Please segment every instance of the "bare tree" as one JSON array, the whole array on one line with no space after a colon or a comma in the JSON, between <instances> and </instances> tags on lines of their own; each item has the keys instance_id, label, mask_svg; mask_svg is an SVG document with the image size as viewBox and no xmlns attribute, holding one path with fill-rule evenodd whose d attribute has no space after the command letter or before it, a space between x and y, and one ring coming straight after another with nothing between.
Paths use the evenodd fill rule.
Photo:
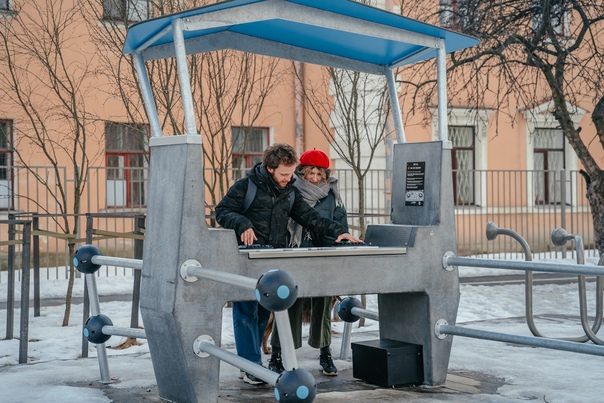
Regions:
<instances>
[{"instance_id":1,"label":"bare tree","mask_svg":"<svg viewBox=\"0 0 604 403\"><path fill-rule=\"evenodd\" d=\"M210 207L215 206L225 193L232 175L233 153L246 150L233 150L232 127L249 128L257 123L268 96L279 82L284 70L276 59L230 50L221 50L188 56L188 62L194 105L198 119L198 132L202 134L204 143L203 151L205 171L204 176ZM106 19L96 0L87 0L87 10L97 17L91 20L90 29L93 40L101 51L101 71L111 84L109 91L113 98L118 98L124 105L125 119L136 122L147 121L141 100L140 91L132 59L122 54L122 50L127 28L131 23L126 12L123 19ZM184 116L181 103L181 94L178 84L176 63L173 58L146 62L150 82L154 93L163 131L172 134L184 133ZM172 13L208 4L213 1L159 1L149 2L150 10L154 16ZM145 16L137 15L137 20ZM249 132L244 130L244 136Z\"/></svg>"},{"instance_id":2,"label":"bare tree","mask_svg":"<svg viewBox=\"0 0 604 403\"><path fill-rule=\"evenodd\" d=\"M365 188L365 179L370 170L378 147L385 147L383 142L388 134L386 128L390 107L385 78L358 72L332 68L322 68L322 78L316 83L306 81L296 96L301 98L308 110L310 118L329 142L331 146L345 163L352 168L357 181L359 225L361 240L366 233ZM297 80L302 80L302 70L293 65ZM366 308L366 295L361 295L362 306ZM365 318L360 318L359 327L364 327ZM331 97L327 96L325 89L329 89Z\"/></svg>"},{"instance_id":3,"label":"bare tree","mask_svg":"<svg viewBox=\"0 0 604 403\"><path fill-rule=\"evenodd\" d=\"M588 188L587 194L593 217L596 248L604 254L604 175L599 163L588 147L596 140L604 147L604 42L604 3L583 0L519 0L497 1L456 0L442 3L437 16L444 25L479 38L481 42L475 47L452 55L448 66L449 80L453 88L448 98L453 104L460 94L465 94L465 101L478 107L485 107L485 94L495 95L498 118L503 114L515 117L517 105L528 107L550 100L554 106L553 115L582 164ZM575 128L572 117L575 111L567 106L593 101L592 121L596 129L596 139L581 137L581 127ZM434 98L434 80L407 80L403 83L413 92L414 108L425 108ZM416 78L426 66L418 65L405 70L402 76L411 77L414 71ZM442 7L453 4L457 7Z\"/></svg>"},{"instance_id":4,"label":"bare tree","mask_svg":"<svg viewBox=\"0 0 604 403\"><path fill-rule=\"evenodd\" d=\"M211 196L212 207L224 196L230 184L231 170L233 166L233 153L244 153L251 127L257 122L268 97L280 80L284 72L277 59L229 50L223 50L195 56L191 64L194 103L201 122L200 131L203 135L204 145L203 149L204 161L210 169L204 173L204 181ZM233 138L232 127L244 128L239 133L243 138Z\"/></svg>"},{"instance_id":5,"label":"bare tree","mask_svg":"<svg viewBox=\"0 0 604 403\"><path fill-rule=\"evenodd\" d=\"M79 3L67 4L60 0L43 0L35 2L15 3L15 18L0 18L0 87L3 103L20 112L16 119L16 142L13 149L18 161L42 184L58 207L59 215L54 218L59 228L66 234L73 234L68 239L68 254L73 256L76 236L80 231L78 215L81 211L81 198L87 178L88 166L96 157L86 153L88 139L95 135L92 116L86 108L86 99L94 89L92 64L94 53L87 54L84 39L77 34L77 27L82 23ZM68 286L63 326L67 326L69 322L74 275L74 266L70 264ZM37 172L32 165L49 164L57 174L51 181ZM65 181L59 171L63 163L68 163L73 172L73 179ZM33 149L38 157L34 160L22 152ZM32 200L44 213L47 206Z\"/></svg>"},{"instance_id":6,"label":"bare tree","mask_svg":"<svg viewBox=\"0 0 604 403\"><path fill-rule=\"evenodd\" d=\"M390 109L385 78L358 72L332 68L322 68L323 77L316 83L306 82L299 94L303 98L311 120L319 129L339 156L353 171L357 181L359 206L358 207L360 232L363 239L366 229L365 194L365 180L379 147L385 147L383 142L387 135L387 119ZM294 68L298 80L302 79L298 69ZM325 89L329 89L331 97L327 96Z\"/></svg>"},{"instance_id":7,"label":"bare tree","mask_svg":"<svg viewBox=\"0 0 604 403\"><path fill-rule=\"evenodd\" d=\"M390 106L386 81L384 77L329 67L322 68L322 77L317 83L311 83L303 77L303 71L294 64L292 68L300 85L296 95L305 106L311 119L346 165L350 166L356 178L359 204L358 206L360 237L364 238L366 230L366 197L365 182L379 147L385 147L384 140L390 135L387 131ZM356 0L360 3L375 6L375 0Z\"/></svg>"}]
</instances>

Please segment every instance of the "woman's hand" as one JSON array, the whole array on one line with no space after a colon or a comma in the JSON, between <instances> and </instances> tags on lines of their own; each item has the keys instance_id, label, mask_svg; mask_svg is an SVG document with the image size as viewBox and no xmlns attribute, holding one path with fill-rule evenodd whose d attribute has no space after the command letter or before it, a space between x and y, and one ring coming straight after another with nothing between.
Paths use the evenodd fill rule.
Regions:
<instances>
[{"instance_id":1,"label":"woman's hand","mask_svg":"<svg viewBox=\"0 0 604 403\"><path fill-rule=\"evenodd\" d=\"M355 237L348 233L344 233L340 235L339 235L335 242L341 242L342 240L346 240L350 242L358 243L362 242L361 240Z\"/></svg>"}]
</instances>

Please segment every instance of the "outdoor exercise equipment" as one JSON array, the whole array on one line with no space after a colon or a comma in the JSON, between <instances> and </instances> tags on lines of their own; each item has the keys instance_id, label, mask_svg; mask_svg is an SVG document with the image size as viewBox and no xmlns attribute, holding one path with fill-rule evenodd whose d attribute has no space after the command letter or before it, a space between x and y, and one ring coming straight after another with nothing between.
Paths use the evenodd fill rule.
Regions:
<instances>
[{"instance_id":1,"label":"outdoor exercise equipment","mask_svg":"<svg viewBox=\"0 0 604 403\"><path fill-rule=\"evenodd\" d=\"M276 398L293 397L313 400L312 390L303 392L310 382L295 361L295 355L285 353L284 364L288 373L280 387L277 376L220 348L223 306L229 301L255 300L248 287L233 287L232 279L256 279L275 266L287 271L296 279L299 297L370 294L378 294L380 337L397 342L419 345L424 385L441 385L445 383L452 341L446 335L461 331L448 323L455 323L459 299L457 264L468 264L456 256L451 154L452 143L448 140L446 88L446 53L476 45L477 39L347 0L232 0L156 18L129 27L124 46L124 54L132 54L152 134L148 203L140 306L161 399L177 402L210 402L218 400L220 359L276 384ZM205 224L202 137L198 132L186 55L225 49L231 49L385 76L388 87L397 142L393 150L392 207L391 224L379 226L379 231L368 231L366 246L343 248L320 248L240 250L233 230L207 228ZM438 142L406 144L393 70L397 67L436 56ZM175 57L186 128L184 135L164 136L144 62ZM286 311L276 312L280 336L290 335ZM602 273L584 266L579 273ZM209 278L225 278L225 283L205 281ZM475 260L482 267L490 261ZM197 284L191 277L204 278ZM291 340L281 340L287 346Z\"/></svg>"},{"instance_id":2,"label":"outdoor exercise equipment","mask_svg":"<svg viewBox=\"0 0 604 403\"><path fill-rule=\"evenodd\" d=\"M459 296L457 270L442 270L439 253L456 250L450 152L452 144L448 141L446 87L446 54L478 43L474 38L351 1L341 0L268 0L264 1L232 0L159 17L130 26L125 41L123 54L132 54L152 134L146 233L140 306L160 396L166 400L182 402L209 402L218 400L219 360L231 357L217 354L202 359L190 349L195 344L200 349L212 349L210 340L221 341L222 307L229 301L243 301L253 299L247 290L211 283L192 284L179 274L184 262L194 260L201 266L256 279L269 269L278 267L287 271L297 280L299 297L377 293L380 303L380 332L383 337L422 345L425 384L439 385L445 382L452 341L438 339L431 329L439 317L455 321ZM231 49L385 76L388 85L398 143L394 148L393 207L391 226L384 230L392 234L393 243L365 247L289 251L281 250L239 250L233 230L207 228L205 224L202 137L198 132L186 55L223 49ZM400 66L436 56L436 69L439 126L437 142L406 144L393 70ZM184 136L164 136L144 62L175 57L186 128ZM279 335L286 334L287 315L277 315ZM293 371L295 357L283 357L286 370ZM347 276L336 275L346 269Z\"/></svg>"},{"instance_id":3,"label":"outdoor exercise equipment","mask_svg":"<svg viewBox=\"0 0 604 403\"><path fill-rule=\"evenodd\" d=\"M316 394L316 381L305 369L298 369L289 319L286 311L295 302L298 292L298 287L294 278L286 272L278 269L272 269L261 275L258 280L217 270L202 268L198 261L189 259L180 266L179 274L184 281L191 283L204 279L242 288L253 292L257 301L268 310L275 310L276 323L281 333L280 338L285 370L280 376L259 365L246 360L215 346L213 338L207 335L198 335L193 344L193 352L199 357L204 358L213 355L259 378L276 387L275 393L278 400L292 402L311 402ZM89 317L84 326L83 334L90 342L96 344L101 372L101 382L109 383L108 365L104 343L110 339L111 335L116 335L139 338L147 338L145 331L138 329L115 327L109 317L100 313L94 273L104 264L115 265L141 270L143 260L103 256L95 245L84 245L75 252L73 260L76 268L86 275L89 284L93 315ZM284 380L279 383L281 376L285 376Z\"/></svg>"}]
</instances>

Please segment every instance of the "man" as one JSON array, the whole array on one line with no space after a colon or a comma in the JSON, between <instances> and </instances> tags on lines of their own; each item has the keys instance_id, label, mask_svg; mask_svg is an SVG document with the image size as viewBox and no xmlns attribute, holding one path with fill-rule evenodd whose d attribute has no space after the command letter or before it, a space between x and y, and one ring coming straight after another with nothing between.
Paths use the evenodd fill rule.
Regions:
<instances>
[{"instance_id":1,"label":"man","mask_svg":"<svg viewBox=\"0 0 604 403\"><path fill-rule=\"evenodd\" d=\"M216 207L216 220L222 227L235 230L239 243L245 245L258 244L271 245L276 248L288 247L288 222L289 216L304 227L313 230L321 239L322 245L347 240L360 243L360 240L347 233L347 229L337 222L321 216L312 209L293 185L294 180L293 176L298 160L295 150L288 144L275 144L265 149L262 163L256 164L247 174L247 178L240 179L230 188L225 196ZM238 355L250 361L261 364L260 346L270 313L255 301L233 302L233 320L235 341ZM256 186L255 196L249 205L245 205L250 181ZM250 374L244 373L242 378L246 383L258 385L264 382Z\"/></svg>"}]
</instances>

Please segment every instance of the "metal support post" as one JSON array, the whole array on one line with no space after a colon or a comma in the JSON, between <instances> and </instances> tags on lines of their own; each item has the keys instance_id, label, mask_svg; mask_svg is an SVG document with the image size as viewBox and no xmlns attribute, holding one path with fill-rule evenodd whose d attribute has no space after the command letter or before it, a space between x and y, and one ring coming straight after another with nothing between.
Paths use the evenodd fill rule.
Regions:
<instances>
[{"instance_id":1,"label":"metal support post","mask_svg":"<svg viewBox=\"0 0 604 403\"><path fill-rule=\"evenodd\" d=\"M287 309L282 311L275 311L274 315L277 326L284 368L289 371L298 368L297 358L296 358L292 332Z\"/></svg>"},{"instance_id":2,"label":"metal support post","mask_svg":"<svg viewBox=\"0 0 604 403\"><path fill-rule=\"evenodd\" d=\"M146 339L146 332L142 329L138 329L121 327L117 327L108 325L102 326L102 333L106 335L114 335L127 337L134 338L139 338Z\"/></svg>"},{"instance_id":3,"label":"metal support post","mask_svg":"<svg viewBox=\"0 0 604 403\"><path fill-rule=\"evenodd\" d=\"M14 329L14 298L15 276L14 260L15 258L15 248L13 243L11 242L15 240L15 225L13 222L9 221L8 226L8 240L9 242L7 258L7 310L6 333L6 339L9 340L13 339ZM9 220L14 220L15 218L14 214L9 214L8 217Z\"/></svg>"},{"instance_id":4,"label":"metal support post","mask_svg":"<svg viewBox=\"0 0 604 403\"><path fill-rule=\"evenodd\" d=\"M232 365L247 373L265 381L274 386L280 375L270 370L227 351L215 345L212 339L208 336L201 336L197 338L194 346L194 350L197 355L201 357L205 357L204 352Z\"/></svg>"},{"instance_id":5,"label":"metal support post","mask_svg":"<svg viewBox=\"0 0 604 403\"><path fill-rule=\"evenodd\" d=\"M143 261L138 259L123 258L108 256L96 255L91 258L91 262L95 264L102 265L112 265L140 270L142 270L143 266Z\"/></svg>"},{"instance_id":6,"label":"metal support post","mask_svg":"<svg viewBox=\"0 0 604 403\"><path fill-rule=\"evenodd\" d=\"M139 324L140 290L141 284L141 277L142 275L141 270L135 270L134 273L132 302L131 313L131 319L130 328L137 328ZM145 215L137 215L134 219L134 233L138 235L144 235L145 219ZM135 239L134 244L134 259L143 259L143 239Z\"/></svg>"},{"instance_id":7,"label":"metal support post","mask_svg":"<svg viewBox=\"0 0 604 403\"><path fill-rule=\"evenodd\" d=\"M451 252L447 252L443 257L443 269L451 268L457 266L462 266L511 270L524 270L542 272L548 272L565 273L581 275L604 276L604 268L596 266L589 266L583 265L581 266L557 263L541 262L510 261L506 260L457 257Z\"/></svg>"},{"instance_id":8,"label":"metal support post","mask_svg":"<svg viewBox=\"0 0 604 403\"><path fill-rule=\"evenodd\" d=\"M454 335L480 339L496 341L521 345L525 345L586 354L604 356L604 347L600 346L581 344L573 342L544 338L539 338L506 334L462 327L449 325L444 321L438 321L435 327L436 336L443 339L448 335Z\"/></svg>"},{"instance_id":9,"label":"metal support post","mask_svg":"<svg viewBox=\"0 0 604 403\"><path fill-rule=\"evenodd\" d=\"M95 316L100 315L100 306L96 282L95 274L86 274L85 277L90 296L90 305L91 315ZM96 344L97 354L101 379L100 380L101 383L110 383L107 355L105 343Z\"/></svg>"},{"instance_id":10,"label":"metal support post","mask_svg":"<svg viewBox=\"0 0 604 403\"><path fill-rule=\"evenodd\" d=\"M23 231L22 235L23 239L22 253L21 278L21 296L20 309L21 313L20 320L20 336L19 363L27 363L28 347L29 305L30 271L30 267L29 263L30 259L31 239L31 221L23 222Z\"/></svg>"},{"instance_id":11,"label":"metal support post","mask_svg":"<svg viewBox=\"0 0 604 403\"><path fill-rule=\"evenodd\" d=\"M40 250L39 235L36 234L32 236L33 240L33 265L34 283L33 287L34 293L34 317L38 317L41 315L40 310ZM32 217L32 233L33 233L39 230L39 217L34 213Z\"/></svg>"},{"instance_id":12,"label":"metal support post","mask_svg":"<svg viewBox=\"0 0 604 403\"><path fill-rule=\"evenodd\" d=\"M389 67L385 66L384 71L387 81L388 91L393 121L397 138L397 143L405 143L406 141L404 129L402 122L402 114L398 98L398 94L396 88L396 83L395 78L393 72Z\"/></svg>"},{"instance_id":13,"label":"metal support post","mask_svg":"<svg viewBox=\"0 0 604 403\"><path fill-rule=\"evenodd\" d=\"M341 348L340 353L340 359L348 359L350 352L350 345L352 326L352 322L346 321L344 325ZM352 306L350 309L350 313L355 316L360 317L367 318L372 320L379 321L379 313L370 311L358 307Z\"/></svg>"}]
</instances>

